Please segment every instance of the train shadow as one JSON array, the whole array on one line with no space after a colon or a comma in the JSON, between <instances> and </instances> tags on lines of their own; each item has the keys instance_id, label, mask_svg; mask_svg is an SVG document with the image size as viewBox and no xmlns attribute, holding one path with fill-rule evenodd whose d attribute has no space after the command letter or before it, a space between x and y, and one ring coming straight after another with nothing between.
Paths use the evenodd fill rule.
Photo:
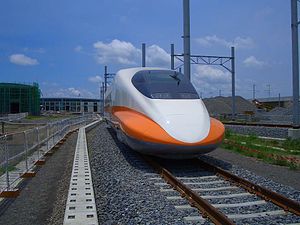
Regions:
<instances>
[{"instance_id":1,"label":"train shadow","mask_svg":"<svg viewBox=\"0 0 300 225\"><path fill-rule=\"evenodd\" d=\"M198 158L208 163L212 164L221 168L225 170L231 170L233 166L232 165L231 163L218 159L208 155L203 155Z\"/></svg>"},{"instance_id":2,"label":"train shadow","mask_svg":"<svg viewBox=\"0 0 300 225\"><path fill-rule=\"evenodd\" d=\"M115 143L126 161L134 168L147 173L153 172L152 168L151 168L145 163L144 163L142 158L141 155L133 150L128 146L118 140L117 135L113 128L110 127L106 127L107 130L109 134L112 138Z\"/></svg>"},{"instance_id":3,"label":"train shadow","mask_svg":"<svg viewBox=\"0 0 300 225\"><path fill-rule=\"evenodd\" d=\"M145 172L153 172L152 167L151 169L146 162L145 164L142 158L141 154L133 150L128 146L118 140L117 135L113 128L109 127L106 128L106 129L114 141L120 151L120 152L128 163L135 168ZM195 165L194 161L196 160L194 159L167 159L155 157L153 157L161 163L167 165L176 165L177 168L185 168L189 165ZM214 165L226 170L230 170L232 168L232 164L222 160L206 155L204 155L197 157L200 159L206 162Z\"/></svg>"}]
</instances>

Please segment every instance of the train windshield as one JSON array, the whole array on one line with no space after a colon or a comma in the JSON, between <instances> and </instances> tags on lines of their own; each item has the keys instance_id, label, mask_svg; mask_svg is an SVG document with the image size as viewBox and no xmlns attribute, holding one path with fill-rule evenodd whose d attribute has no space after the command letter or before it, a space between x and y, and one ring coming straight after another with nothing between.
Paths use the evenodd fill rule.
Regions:
<instances>
[{"instance_id":1,"label":"train windshield","mask_svg":"<svg viewBox=\"0 0 300 225\"><path fill-rule=\"evenodd\" d=\"M146 71L142 71L138 72L133 76L132 81L133 84L141 93L149 98L156 99L200 99L195 89L189 80L182 74L174 71L162 70L148 70Z\"/></svg>"}]
</instances>

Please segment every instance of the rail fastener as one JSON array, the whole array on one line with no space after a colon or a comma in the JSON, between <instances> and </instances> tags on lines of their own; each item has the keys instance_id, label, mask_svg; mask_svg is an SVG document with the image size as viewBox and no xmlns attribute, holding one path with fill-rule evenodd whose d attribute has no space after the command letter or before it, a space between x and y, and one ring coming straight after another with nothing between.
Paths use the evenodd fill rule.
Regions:
<instances>
[{"instance_id":1,"label":"rail fastener","mask_svg":"<svg viewBox=\"0 0 300 225\"><path fill-rule=\"evenodd\" d=\"M55 153L51 150L47 152L43 155L47 156L51 156Z\"/></svg>"},{"instance_id":2,"label":"rail fastener","mask_svg":"<svg viewBox=\"0 0 300 225\"><path fill-rule=\"evenodd\" d=\"M24 173L19 177L24 178L30 178L35 177L36 173L37 172L32 171L28 171Z\"/></svg>"},{"instance_id":3,"label":"rail fastener","mask_svg":"<svg viewBox=\"0 0 300 225\"><path fill-rule=\"evenodd\" d=\"M37 160L34 164L34 165L39 166L41 166L45 164L47 162L43 159L41 159Z\"/></svg>"},{"instance_id":4,"label":"rail fastener","mask_svg":"<svg viewBox=\"0 0 300 225\"><path fill-rule=\"evenodd\" d=\"M18 189L11 189L9 190L5 190L1 192L0 193L0 197L3 198L17 198L19 196L20 192L20 190Z\"/></svg>"}]
</instances>

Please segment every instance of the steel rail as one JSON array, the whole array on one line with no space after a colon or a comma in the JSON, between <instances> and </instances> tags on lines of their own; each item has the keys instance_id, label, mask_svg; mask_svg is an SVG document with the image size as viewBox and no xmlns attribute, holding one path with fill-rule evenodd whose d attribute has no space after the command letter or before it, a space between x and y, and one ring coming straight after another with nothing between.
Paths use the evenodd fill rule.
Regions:
<instances>
[{"instance_id":1,"label":"steel rail","mask_svg":"<svg viewBox=\"0 0 300 225\"><path fill-rule=\"evenodd\" d=\"M299 216L300 216L300 205L299 203L280 194L267 189L264 187L260 186L242 178L235 175L219 167L210 164L200 159L195 159L200 167L204 168L211 171L224 178L224 179L234 183L238 186L239 186L247 190L248 192L253 193L267 201L271 201L274 204L282 208L286 211L288 211Z\"/></svg>"},{"instance_id":2,"label":"steel rail","mask_svg":"<svg viewBox=\"0 0 300 225\"><path fill-rule=\"evenodd\" d=\"M174 176L166 169L154 161L151 157L147 156L142 156L142 158L158 172L161 176L169 184L180 193L182 197L184 197L190 202L191 206L193 206L197 208L202 213L203 217L208 217L214 224L219 225L231 225L236 224L231 220L224 214L218 210L213 206L206 200L204 199L178 179Z\"/></svg>"}]
</instances>

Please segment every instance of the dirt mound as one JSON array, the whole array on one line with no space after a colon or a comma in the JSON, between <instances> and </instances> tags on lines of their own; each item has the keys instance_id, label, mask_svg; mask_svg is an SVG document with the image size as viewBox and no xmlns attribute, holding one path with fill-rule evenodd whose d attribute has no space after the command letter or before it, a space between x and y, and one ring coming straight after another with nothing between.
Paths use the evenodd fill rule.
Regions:
<instances>
[{"instance_id":1,"label":"dirt mound","mask_svg":"<svg viewBox=\"0 0 300 225\"><path fill-rule=\"evenodd\" d=\"M230 97L224 97L218 96L220 97L209 98L203 99L204 102L210 114L231 114L232 112L232 98ZM240 96L235 96L236 102L236 113L241 114L242 114L246 111L251 111L256 112L256 107L249 101Z\"/></svg>"}]
</instances>

